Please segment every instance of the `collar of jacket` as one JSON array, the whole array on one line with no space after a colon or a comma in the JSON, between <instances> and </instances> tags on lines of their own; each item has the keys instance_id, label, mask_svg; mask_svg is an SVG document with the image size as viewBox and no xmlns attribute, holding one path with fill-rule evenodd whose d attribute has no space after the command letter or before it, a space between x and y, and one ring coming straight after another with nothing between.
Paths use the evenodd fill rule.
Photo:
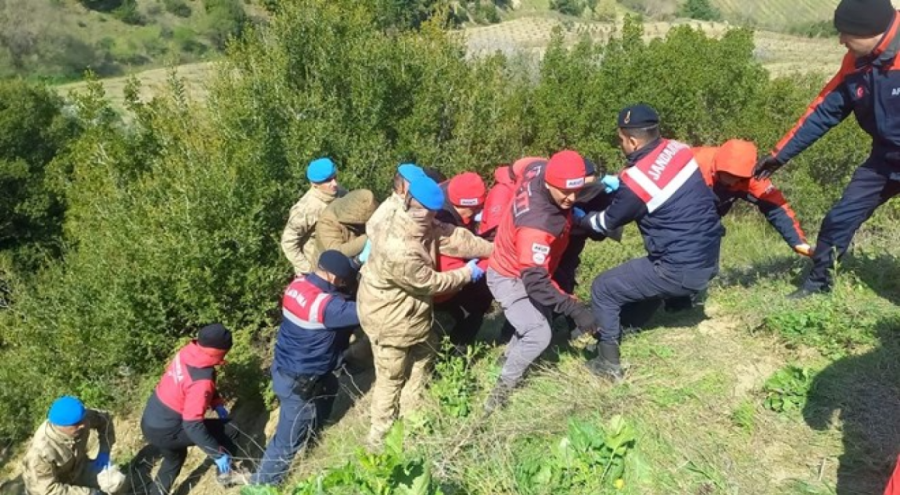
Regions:
<instances>
[{"instance_id":1,"label":"collar of jacket","mask_svg":"<svg viewBox=\"0 0 900 495\"><path fill-rule=\"evenodd\" d=\"M323 191L315 186L311 186L310 189L311 192L314 197L326 203L330 203L337 197L337 193L330 193Z\"/></svg>"},{"instance_id":2,"label":"collar of jacket","mask_svg":"<svg viewBox=\"0 0 900 495\"><path fill-rule=\"evenodd\" d=\"M639 149L635 151L630 154L626 155L627 165L628 167L635 165L635 164L654 150L661 144L663 138L658 138Z\"/></svg>"},{"instance_id":3,"label":"collar of jacket","mask_svg":"<svg viewBox=\"0 0 900 495\"><path fill-rule=\"evenodd\" d=\"M224 358L225 352L217 349L211 349L211 351L221 351L219 352L210 352L201 347L195 338L179 352L183 364L189 366L197 368L209 368L226 363Z\"/></svg>"},{"instance_id":4,"label":"collar of jacket","mask_svg":"<svg viewBox=\"0 0 900 495\"><path fill-rule=\"evenodd\" d=\"M305 277L307 281L318 288L324 292L331 294L336 294L340 293L340 289L338 287L322 278L315 273L308 273Z\"/></svg>"},{"instance_id":5,"label":"collar of jacket","mask_svg":"<svg viewBox=\"0 0 900 495\"><path fill-rule=\"evenodd\" d=\"M69 446L73 446L80 435L84 432L84 427L73 437L62 432L54 425L48 421L46 423L46 431L47 437L56 443Z\"/></svg>"},{"instance_id":6,"label":"collar of jacket","mask_svg":"<svg viewBox=\"0 0 900 495\"><path fill-rule=\"evenodd\" d=\"M887 66L891 64L900 50L900 36L897 36L897 31L900 26L900 12L895 12L894 17L889 26L876 47L870 55L856 59L855 64L857 69L870 65L881 67Z\"/></svg>"}]
</instances>

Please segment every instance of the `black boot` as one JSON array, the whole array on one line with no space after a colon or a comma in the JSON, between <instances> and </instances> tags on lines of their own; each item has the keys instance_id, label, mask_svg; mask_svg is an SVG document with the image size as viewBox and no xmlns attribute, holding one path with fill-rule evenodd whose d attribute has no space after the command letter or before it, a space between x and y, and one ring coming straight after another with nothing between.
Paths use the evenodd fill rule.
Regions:
<instances>
[{"instance_id":1,"label":"black boot","mask_svg":"<svg viewBox=\"0 0 900 495\"><path fill-rule=\"evenodd\" d=\"M497 410L504 408L508 403L513 387L508 385L501 380L498 381L487 397L484 404L484 415L487 416Z\"/></svg>"},{"instance_id":2,"label":"black boot","mask_svg":"<svg viewBox=\"0 0 900 495\"><path fill-rule=\"evenodd\" d=\"M619 345L615 343L600 342L598 345L599 352L597 357L586 362L587 368L594 374L600 377L610 379L616 382L621 382L624 378L624 373L621 367L620 360L620 352Z\"/></svg>"}]
</instances>

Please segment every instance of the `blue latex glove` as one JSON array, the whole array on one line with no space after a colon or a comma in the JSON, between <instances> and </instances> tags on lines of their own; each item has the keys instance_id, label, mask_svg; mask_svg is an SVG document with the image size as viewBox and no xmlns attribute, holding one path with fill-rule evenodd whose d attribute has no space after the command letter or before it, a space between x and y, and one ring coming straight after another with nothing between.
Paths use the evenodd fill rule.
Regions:
<instances>
[{"instance_id":1,"label":"blue latex glove","mask_svg":"<svg viewBox=\"0 0 900 495\"><path fill-rule=\"evenodd\" d=\"M229 415L229 411L225 407L224 405L217 405L214 409L220 419L224 419L222 420L228 419Z\"/></svg>"},{"instance_id":2,"label":"blue latex glove","mask_svg":"<svg viewBox=\"0 0 900 495\"><path fill-rule=\"evenodd\" d=\"M483 211L479 211L473 218L474 218L474 221L479 222L481 222L483 218Z\"/></svg>"},{"instance_id":3,"label":"blue latex glove","mask_svg":"<svg viewBox=\"0 0 900 495\"><path fill-rule=\"evenodd\" d=\"M92 461L92 465L95 470L99 472L108 467L111 463L110 453L101 451L98 454L96 458Z\"/></svg>"},{"instance_id":4,"label":"blue latex glove","mask_svg":"<svg viewBox=\"0 0 900 495\"><path fill-rule=\"evenodd\" d=\"M480 261L477 259L473 259L468 262L467 265L472 271L471 282L476 282L480 280L484 275L484 270L476 264Z\"/></svg>"},{"instance_id":5,"label":"blue latex glove","mask_svg":"<svg viewBox=\"0 0 900 495\"><path fill-rule=\"evenodd\" d=\"M229 473L231 470L231 459L230 455L226 453L222 453L222 454L219 458L215 459L215 463L220 473Z\"/></svg>"},{"instance_id":6,"label":"blue latex glove","mask_svg":"<svg viewBox=\"0 0 900 495\"><path fill-rule=\"evenodd\" d=\"M601 180L601 182L605 187L604 191L608 194L618 190L620 186L620 180L618 176L612 175L605 175Z\"/></svg>"},{"instance_id":7,"label":"blue latex glove","mask_svg":"<svg viewBox=\"0 0 900 495\"><path fill-rule=\"evenodd\" d=\"M574 207L573 210L573 214L574 218L576 221L580 221L582 219L586 216L586 212L582 209L578 207Z\"/></svg>"},{"instance_id":8,"label":"blue latex glove","mask_svg":"<svg viewBox=\"0 0 900 495\"><path fill-rule=\"evenodd\" d=\"M361 253L359 254L357 258L361 264L366 263L371 251L371 241L367 239L363 249Z\"/></svg>"}]
</instances>

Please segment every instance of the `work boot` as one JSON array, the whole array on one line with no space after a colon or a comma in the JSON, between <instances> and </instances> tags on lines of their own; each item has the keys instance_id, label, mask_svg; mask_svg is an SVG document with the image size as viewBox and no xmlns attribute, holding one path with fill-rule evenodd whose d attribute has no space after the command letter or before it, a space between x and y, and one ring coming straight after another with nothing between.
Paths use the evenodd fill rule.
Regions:
<instances>
[{"instance_id":1,"label":"work boot","mask_svg":"<svg viewBox=\"0 0 900 495\"><path fill-rule=\"evenodd\" d=\"M484 403L484 413L486 417L495 411L503 408L508 404L509 398L513 388L499 379L495 386L489 394Z\"/></svg>"},{"instance_id":2,"label":"work boot","mask_svg":"<svg viewBox=\"0 0 900 495\"><path fill-rule=\"evenodd\" d=\"M813 295L818 294L823 294L829 292L829 290L823 287L815 288L810 288L803 286L786 296L787 300L801 300Z\"/></svg>"},{"instance_id":3,"label":"work boot","mask_svg":"<svg viewBox=\"0 0 900 495\"><path fill-rule=\"evenodd\" d=\"M624 379L624 374L620 362L620 352L618 344L614 343L600 342L598 346L598 356L590 360L585 363L586 367L594 374L600 377L612 380L617 383Z\"/></svg>"},{"instance_id":4,"label":"work boot","mask_svg":"<svg viewBox=\"0 0 900 495\"><path fill-rule=\"evenodd\" d=\"M248 485L250 480L251 474L242 468L234 467L228 472L218 474L216 480L218 484L224 488L229 488L244 485Z\"/></svg>"}]
</instances>

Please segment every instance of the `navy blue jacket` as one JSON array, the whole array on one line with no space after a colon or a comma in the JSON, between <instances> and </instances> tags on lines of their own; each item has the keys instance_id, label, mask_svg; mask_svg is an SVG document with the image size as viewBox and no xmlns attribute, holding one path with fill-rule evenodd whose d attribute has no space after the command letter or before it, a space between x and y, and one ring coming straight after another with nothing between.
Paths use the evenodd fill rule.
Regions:
<instances>
[{"instance_id":1,"label":"navy blue jacket","mask_svg":"<svg viewBox=\"0 0 900 495\"><path fill-rule=\"evenodd\" d=\"M618 228L632 221L636 221L644 239L645 248L649 257L669 279L691 289L700 289L705 287L710 279L717 273L720 243L724 231L717 212L715 195L705 182L695 161L690 167L694 169L683 183L663 202L650 212L647 202L623 180L609 207L602 212L589 214L581 220L581 224L608 231ZM669 142L664 140L658 140L627 156L628 167L632 167L644 158L665 148ZM685 153L685 146L680 153Z\"/></svg>"},{"instance_id":2,"label":"navy blue jacket","mask_svg":"<svg viewBox=\"0 0 900 495\"><path fill-rule=\"evenodd\" d=\"M306 282L313 285L323 292L332 296L325 305L322 323L325 329L312 329L304 328L287 318L283 320L278 333L275 349L274 368L290 375L313 375L320 376L333 371L339 364L342 351L348 347L350 335L354 327L360 325L355 301L351 301L335 286L312 273L304 275Z\"/></svg>"},{"instance_id":3,"label":"navy blue jacket","mask_svg":"<svg viewBox=\"0 0 900 495\"><path fill-rule=\"evenodd\" d=\"M806 113L791 131L778 143L772 155L783 164L803 151L853 112L861 128L873 138L873 153L888 157L887 166L893 172L900 171L900 61L897 56L900 45L900 37L897 33L900 22L900 14L895 13L894 20L874 51L866 57L857 58L849 52L845 56L840 69L809 107Z\"/></svg>"}]
</instances>

